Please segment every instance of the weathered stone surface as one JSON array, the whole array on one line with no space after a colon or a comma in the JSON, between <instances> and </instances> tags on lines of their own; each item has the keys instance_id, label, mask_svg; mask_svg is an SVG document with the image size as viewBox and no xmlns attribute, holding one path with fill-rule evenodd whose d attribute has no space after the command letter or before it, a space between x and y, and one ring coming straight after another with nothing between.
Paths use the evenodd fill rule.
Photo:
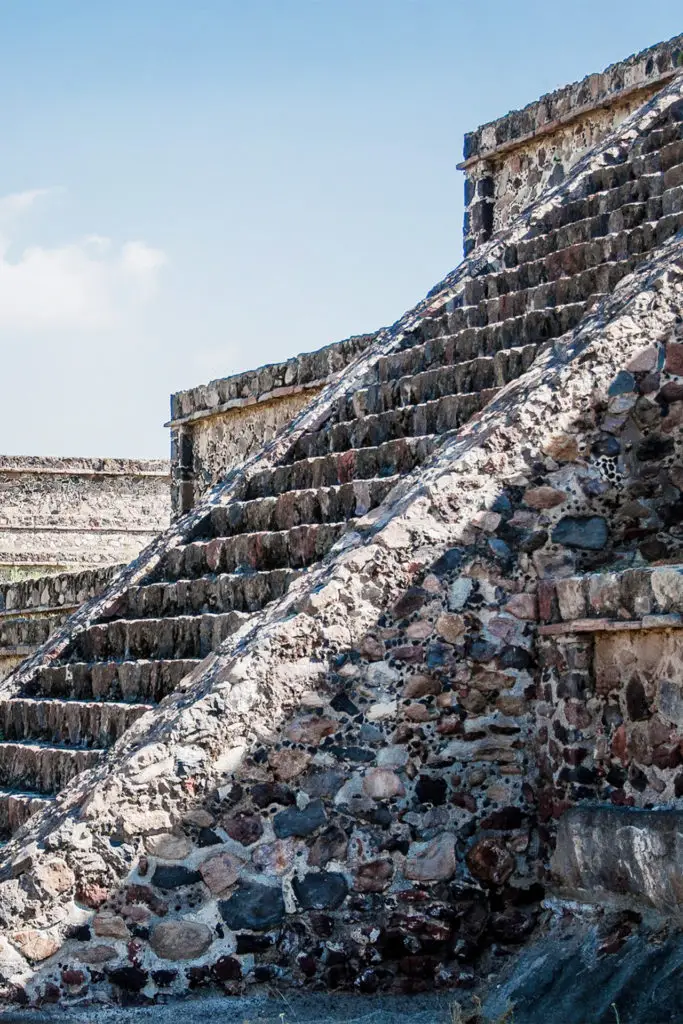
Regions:
<instances>
[{"instance_id":1,"label":"weathered stone surface","mask_svg":"<svg viewBox=\"0 0 683 1024\"><path fill-rule=\"evenodd\" d=\"M312 910L335 909L342 904L348 893L348 885L344 876L334 872L307 873L303 878L295 878L292 883L293 891L300 906L305 910Z\"/></svg>"},{"instance_id":2,"label":"weathered stone surface","mask_svg":"<svg viewBox=\"0 0 683 1024\"><path fill-rule=\"evenodd\" d=\"M526 491L524 495L524 500L525 504L534 509L541 510L552 508L565 502L567 498L565 492L549 486L540 486Z\"/></svg>"},{"instance_id":3,"label":"weathered stone surface","mask_svg":"<svg viewBox=\"0 0 683 1024\"><path fill-rule=\"evenodd\" d=\"M103 912L95 915L93 922L93 929L95 934L99 937L106 937L120 939L129 939L130 933L125 921L120 915L108 912Z\"/></svg>"},{"instance_id":4,"label":"weathered stone surface","mask_svg":"<svg viewBox=\"0 0 683 1024\"><path fill-rule=\"evenodd\" d=\"M591 550L601 550L608 541L608 529L606 520L599 516L567 516L561 520L553 530L552 538L555 543L563 544L569 547Z\"/></svg>"},{"instance_id":5,"label":"weathered stone surface","mask_svg":"<svg viewBox=\"0 0 683 1024\"><path fill-rule=\"evenodd\" d=\"M412 844L408 852L404 870L406 878L422 882L438 881L452 878L456 869L455 846L455 837L451 834L445 834L436 837L429 842Z\"/></svg>"},{"instance_id":6,"label":"weathered stone surface","mask_svg":"<svg viewBox=\"0 0 683 1024\"><path fill-rule=\"evenodd\" d=\"M304 810L293 808L279 812L273 820L273 827L277 837L283 839L293 836L308 836L327 822L324 806L320 800L310 802Z\"/></svg>"},{"instance_id":7,"label":"weathered stone surface","mask_svg":"<svg viewBox=\"0 0 683 1024\"><path fill-rule=\"evenodd\" d=\"M497 886L503 885L507 881L514 869L514 857L499 839L491 838L483 838L475 843L468 852L466 858L468 867L474 877L490 885Z\"/></svg>"},{"instance_id":8,"label":"weathered stone surface","mask_svg":"<svg viewBox=\"0 0 683 1024\"><path fill-rule=\"evenodd\" d=\"M198 922L183 920L185 921L163 921L156 925L151 934L150 945L159 958L173 961L194 959L206 952L212 941L212 930L206 925Z\"/></svg>"},{"instance_id":9,"label":"weathered stone surface","mask_svg":"<svg viewBox=\"0 0 683 1024\"><path fill-rule=\"evenodd\" d=\"M161 859L166 860L178 861L186 858L192 850L192 844L188 838L184 836L167 833L154 836L148 837L146 841L146 846L148 853Z\"/></svg>"},{"instance_id":10,"label":"weathered stone surface","mask_svg":"<svg viewBox=\"0 0 683 1024\"><path fill-rule=\"evenodd\" d=\"M384 800L402 796L406 793L401 779L392 770L385 768L375 768L367 772L363 779L363 791L371 798L377 800Z\"/></svg>"},{"instance_id":11,"label":"weathered stone surface","mask_svg":"<svg viewBox=\"0 0 683 1024\"><path fill-rule=\"evenodd\" d=\"M303 750L292 748L282 748L272 752L269 756L269 763L276 777L280 781L287 782L301 775L306 769L310 762L310 755Z\"/></svg>"},{"instance_id":12,"label":"weathered stone surface","mask_svg":"<svg viewBox=\"0 0 683 1024\"><path fill-rule=\"evenodd\" d=\"M171 890L195 884L202 880L199 871L179 865L158 865L156 868L152 877L152 884L161 889Z\"/></svg>"},{"instance_id":13,"label":"weathered stone surface","mask_svg":"<svg viewBox=\"0 0 683 1024\"><path fill-rule=\"evenodd\" d=\"M235 841L245 846L249 846L258 841L261 837L263 833L263 823L261 818L258 814L241 813L227 817L223 821L223 825L228 835Z\"/></svg>"},{"instance_id":14,"label":"weathered stone surface","mask_svg":"<svg viewBox=\"0 0 683 1024\"><path fill-rule=\"evenodd\" d=\"M218 895L224 892L234 884L239 876L241 865L237 858L227 851L210 856L199 865L199 872L202 879L212 893Z\"/></svg>"},{"instance_id":15,"label":"weathered stone surface","mask_svg":"<svg viewBox=\"0 0 683 1024\"><path fill-rule=\"evenodd\" d=\"M73 888L75 881L75 874L63 859L57 858L39 864L33 872L34 879L50 894L57 896L69 891Z\"/></svg>"},{"instance_id":16,"label":"weathered stone surface","mask_svg":"<svg viewBox=\"0 0 683 1024\"><path fill-rule=\"evenodd\" d=\"M226 924L233 930L246 929L257 931L265 931L281 924L285 916L285 905L281 887L264 885L250 882L243 882L229 899L218 902L219 911Z\"/></svg>"},{"instance_id":17,"label":"weathered stone surface","mask_svg":"<svg viewBox=\"0 0 683 1024\"><path fill-rule=\"evenodd\" d=\"M27 960L33 963L37 963L49 958L57 952L60 947L60 943L57 938L50 934L36 929L29 928L14 933L10 935L11 942Z\"/></svg>"}]
</instances>

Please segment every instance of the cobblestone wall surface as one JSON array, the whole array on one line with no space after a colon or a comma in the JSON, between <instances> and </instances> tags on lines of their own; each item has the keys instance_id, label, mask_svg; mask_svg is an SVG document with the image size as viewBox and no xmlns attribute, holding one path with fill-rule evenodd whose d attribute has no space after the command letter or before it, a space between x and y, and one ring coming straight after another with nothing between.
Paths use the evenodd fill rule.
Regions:
<instances>
[{"instance_id":1,"label":"cobblestone wall surface","mask_svg":"<svg viewBox=\"0 0 683 1024\"><path fill-rule=\"evenodd\" d=\"M609 67L605 71L546 95L521 110L514 111L465 135L463 168L466 174L464 240L466 254L499 231L536 198L546 186L558 183L581 158L683 68L683 36L678 36Z\"/></svg>"},{"instance_id":2,"label":"cobblestone wall surface","mask_svg":"<svg viewBox=\"0 0 683 1024\"><path fill-rule=\"evenodd\" d=\"M375 335L362 335L333 344L312 353L305 353L278 364L272 364L175 394L171 398L171 422L172 499L174 514L186 511L230 470L258 451L298 414L339 372L368 347Z\"/></svg>"},{"instance_id":3,"label":"cobblestone wall surface","mask_svg":"<svg viewBox=\"0 0 683 1024\"><path fill-rule=\"evenodd\" d=\"M44 575L48 573L127 562L168 525L170 511L170 480L168 463L161 460L93 459L1 456L0 461L0 580Z\"/></svg>"}]
</instances>

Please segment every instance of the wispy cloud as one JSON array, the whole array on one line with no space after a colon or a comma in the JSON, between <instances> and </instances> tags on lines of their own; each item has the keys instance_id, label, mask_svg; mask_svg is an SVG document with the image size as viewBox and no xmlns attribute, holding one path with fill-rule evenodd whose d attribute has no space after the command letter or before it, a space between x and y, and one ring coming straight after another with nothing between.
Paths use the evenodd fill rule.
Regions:
<instances>
[{"instance_id":1,"label":"wispy cloud","mask_svg":"<svg viewBox=\"0 0 683 1024\"><path fill-rule=\"evenodd\" d=\"M120 322L132 308L148 300L155 291L160 270L167 260L164 253L142 241L130 241L116 247L109 238L93 235L58 246L33 245L25 248L15 257L11 257L17 220L39 201L55 193L58 189L34 189L0 197L0 329L14 332L65 329L76 331L101 329L113 326Z\"/></svg>"}]
</instances>

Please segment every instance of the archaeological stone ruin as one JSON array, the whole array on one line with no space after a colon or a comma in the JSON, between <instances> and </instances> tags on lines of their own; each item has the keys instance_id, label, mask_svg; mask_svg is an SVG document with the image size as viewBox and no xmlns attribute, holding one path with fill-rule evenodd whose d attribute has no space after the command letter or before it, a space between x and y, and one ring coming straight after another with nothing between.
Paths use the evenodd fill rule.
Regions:
<instances>
[{"instance_id":1,"label":"archaeological stone ruin","mask_svg":"<svg viewBox=\"0 0 683 1024\"><path fill-rule=\"evenodd\" d=\"M0 689L0 990L7 1005L114 1003L142 1005L195 994L252 992L469 993L510 971L559 928L568 951L586 926L597 977L612 978L621 952L670 934L683 911L683 36L678 36L479 129L465 138L465 260L391 326L279 364L179 393L171 398L171 470L162 465L169 509L146 477L122 522L111 490L90 514L103 529L120 522L121 540L99 553L95 532L69 558L44 520L40 542L62 574L10 581L0 587L2 643L17 648ZM15 488L6 481L0 464L8 552Z\"/></svg>"}]
</instances>

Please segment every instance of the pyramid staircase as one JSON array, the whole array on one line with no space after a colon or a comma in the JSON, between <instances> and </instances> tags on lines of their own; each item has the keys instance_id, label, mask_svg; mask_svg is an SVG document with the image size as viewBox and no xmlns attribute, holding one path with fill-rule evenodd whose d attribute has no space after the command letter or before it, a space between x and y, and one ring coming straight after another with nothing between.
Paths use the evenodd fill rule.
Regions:
<instances>
[{"instance_id":1,"label":"pyramid staircase","mask_svg":"<svg viewBox=\"0 0 683 1024\"><path fill-rule=\"evenodd\" d=\"M360 386L338 390L323 419L299 434L275 465L256 462L244 478L238 498L189 513L175 528L183 542L167 547L161 558L49 656L35 659L11 678L0 696L0 832L6 838L37 809L46 806L76 774L95 764L128 727L178 686L181 680L253 614L284 594L294 579L320 561L360 516L379 506L400 478L422 464L444 437L460 430L509 382L527 371L539 350L575 327L595 302L613 289L651 250L683 227L683 101L669 88L670 100L643 117L634 136L625 131L583 161L564 185L543 197L509 232L470 257L457 272L448 300L428 305L414 327L394 333L391 346L377 344L360 358L364 367Z\"/></svg>"}]
</instances>

